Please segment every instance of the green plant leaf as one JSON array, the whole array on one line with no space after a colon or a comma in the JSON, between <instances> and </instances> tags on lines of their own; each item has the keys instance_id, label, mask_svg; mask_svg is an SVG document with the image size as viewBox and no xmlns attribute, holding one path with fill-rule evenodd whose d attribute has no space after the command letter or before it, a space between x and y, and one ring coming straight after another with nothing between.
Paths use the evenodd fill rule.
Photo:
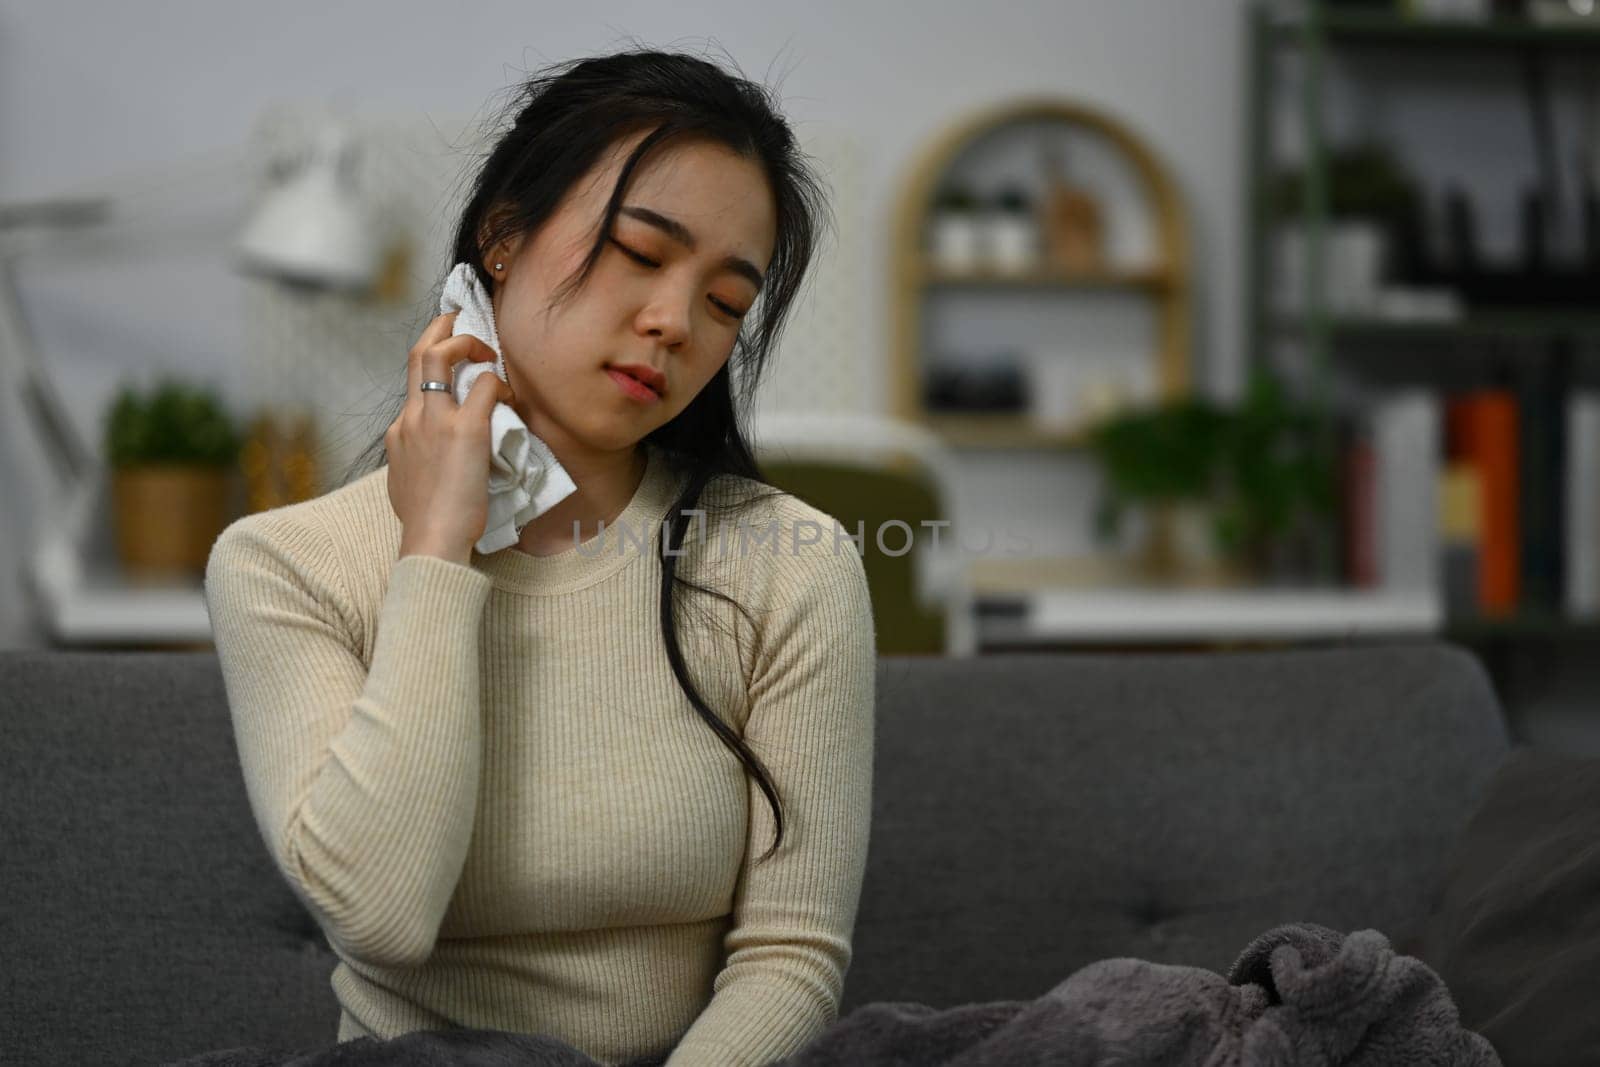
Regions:
<instances>
[{"instance_id":1,"label":"green plant leaf","mask_svg":"<svg viewBox=\"0 0 1600 1067\"><path fill-rule=\"evenodd\" d=\"M1114 540L1120 528L1124 513L1124 505L1121 499L1111 492L1102 493L1095 512L1094 521L1095 538L1102 544Z\"/></svg>"},{"instance_id":2,"label":"green plant leaf","mask_svg":"<svg viewBox=\"0 0 1600 1067\"><path fill-rule=\"evenodd\" d=\"M1274 375L1262 370L1253 375L1239 404L1227 409L1193 398L1121 415L1100 424L1090 435L1089 449L1101 464L1107 488L1096 521L1096 534L1104 539L1125 508L1182 500L1204 501L1211 507L1217 547L1235 558L1259 553L1276 540L1290 537L1308 521L1331 514L1337 497L1334 460L1319 438L1319 422L1313 411L1293 399Z\"/></svg>"},{"instance_id":3,"label":"green plant leaf","mask_svg":"<svg viewBox=\"0 0 1600 1067\"><path fill-rule=\"evenodd\" d=\"M173 379L164 379L143 393L130 385L123 385L106 413L104 443L106 459L112 467L162 464L226 466L237 461L241 443L235 424L217 395L208 388L188 385Z\"/></svg>"}]
</instances>

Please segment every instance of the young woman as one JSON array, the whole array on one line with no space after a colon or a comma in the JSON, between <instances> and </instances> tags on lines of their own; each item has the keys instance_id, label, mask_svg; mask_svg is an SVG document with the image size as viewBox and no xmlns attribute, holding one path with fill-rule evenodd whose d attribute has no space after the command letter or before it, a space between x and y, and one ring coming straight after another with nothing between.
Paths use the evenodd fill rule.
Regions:
<instances>
[{"instance_id":1,"label":"young woman","mask_svg":"<svg viewBox=\"0 0 1600 1067\"><path fill-rule=\"evenodd\" d=\"M491 298L510 383L482 374L464 403L424 382L449 382L457 360L493 358L485 344L434 318L411 350L403 406L383 437L387 462L317 499L241 518L214 545L205 587L251 807L272 857L337 954L338 1041L460 1026L557 1036L600 1062L764 1064L796 1051L837 1017L865 861L871 800L876 635L857 542L828 515L764 484L739 424L811 259L823 198L786 124L761 88L689 55L639 50L564 64L526 84L515 121L486 158L457 228L452 262L472 263ZM490 410L507 400L574 478L578 491L523 528L518 545L484 556L472 550L486 524Z\"/></svg>"}]
</instances>

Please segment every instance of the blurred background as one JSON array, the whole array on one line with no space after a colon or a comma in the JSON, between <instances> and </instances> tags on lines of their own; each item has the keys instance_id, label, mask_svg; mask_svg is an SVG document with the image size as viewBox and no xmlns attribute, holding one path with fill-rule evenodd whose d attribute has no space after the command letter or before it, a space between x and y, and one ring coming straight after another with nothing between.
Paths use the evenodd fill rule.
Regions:
<instances>
[{"instance_id":1,"label":"blurred background","mask_svg":"<svg viewBox=\"0 0 1600 1067\"><path fill-rule=\"evenodd\" d=\"M7 647L203 648L209 631L198 577L212 539L232 517L324 493L382 432L412 341L435 312L449 227L510 93L543 64L639 45L697 50L773 87L831 190L837 224L762 396L753 431L768 475L865 536L881 653L948 655L1087 647L1212 649L1444 636L1478 651L1524 739L1600 751L1594 706L1600 633L1600 166L1600 19L1591 0L1435 0L1259 4L1250 0L1061 0L1003 5L812 3L801 8L725 3L579 5L485 2L453 13L415 4L0 4L0 548L0 639Z\"/></svg>"}]
</instances>

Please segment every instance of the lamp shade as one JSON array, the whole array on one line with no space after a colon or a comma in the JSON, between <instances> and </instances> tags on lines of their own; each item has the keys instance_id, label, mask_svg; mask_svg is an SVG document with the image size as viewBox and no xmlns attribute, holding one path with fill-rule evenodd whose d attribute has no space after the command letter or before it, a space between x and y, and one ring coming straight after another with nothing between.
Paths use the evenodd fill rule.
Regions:
<instances>
[{"instance_id":1,"label":"lamp shade","mask_svg":"<svg viewBox=\"0 0 1600 1067\"><path fill-rule=\"evenodd\" d=\"M318 288L367 290L373 285L379 270L382 253L381 237L374 214L363 200L350 177L355 147L345 130L330 124L319 132L314 150L304 165L269 190L242 235L237 248L239 270Z\"/></svg>"}]
</instances>

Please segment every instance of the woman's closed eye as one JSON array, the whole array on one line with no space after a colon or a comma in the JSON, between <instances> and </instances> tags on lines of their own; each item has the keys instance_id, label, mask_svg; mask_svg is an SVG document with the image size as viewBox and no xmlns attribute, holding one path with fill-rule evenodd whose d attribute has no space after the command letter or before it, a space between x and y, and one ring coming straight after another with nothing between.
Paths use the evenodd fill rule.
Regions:
<instances>
[{"instance_id":1,"label":"woman's closed eye","mask_svg":"<svg viewBox=\"0 0 1600 1067\"><path fill-rule=\"evenodd\" d=\"M644 266L654 269L660 267L660 263L645 256L613 237L610 241L630 258ZM714 298L709 301L726 314L736 319L740 319L746 314L747 310L737 310Z\"/></svg>"}]
</instances>

